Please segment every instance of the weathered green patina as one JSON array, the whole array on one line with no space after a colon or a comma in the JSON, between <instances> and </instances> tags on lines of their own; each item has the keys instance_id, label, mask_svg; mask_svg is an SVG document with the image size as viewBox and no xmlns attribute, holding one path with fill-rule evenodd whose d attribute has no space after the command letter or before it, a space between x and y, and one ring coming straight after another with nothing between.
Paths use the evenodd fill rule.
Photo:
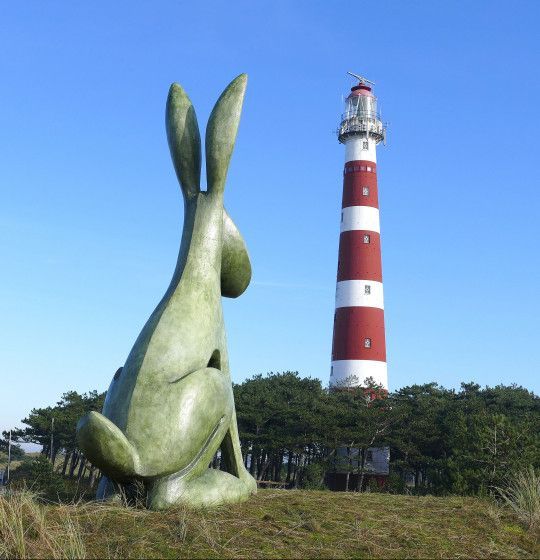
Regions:
<instances>
[{"instance_id":1,"label":"weathered green patina","mask_svg":"<svg viewBox=\"0 0 540 560\"><path fill-rule=\"evenodd\" d=\"M212 111L206 131L207 192L200 189L201 159L200 135L194 109L182 87L176 84L171 85L166 108L166 129L172 159L185 201L184 226L177 264L169 288L137 338L124 366L114 377L108 390L102 414L93 411L80 420L77 429L79 443L86 457L106 474L98 489L98 498L106 498L137 481L142 481L146 489L148 506L155 510L178 504L194 506L212 506L244 500L256 491L256 484L243 465L240 447L228 360L221 296L236 297L244 292L251 280L251 267L244 241L223 206L225 180L236 137L247 80L247 75L241 74L225 89ZM226 471L209 469L209 463L219 448Z\"/></svg>"}]
</instances>

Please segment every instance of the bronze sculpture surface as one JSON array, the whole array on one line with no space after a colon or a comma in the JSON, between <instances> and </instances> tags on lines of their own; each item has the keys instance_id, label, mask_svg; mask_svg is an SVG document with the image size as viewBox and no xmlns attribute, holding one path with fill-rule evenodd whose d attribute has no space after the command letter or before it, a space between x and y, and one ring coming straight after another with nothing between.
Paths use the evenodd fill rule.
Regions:
<instances>
[{"instance_id":1,"label":"bronze sculpture surface","mask_svg":"<svg viewBox=\"0 0 540 560\"><path fill-rule=\"evenodd\" d=\"M178 84L171 85L166 108L166 131L172 159L185 201L183 234L176 267L167 291L141 331L123 367L115 375L108 390L102 414L91 412L80 420L77 429L78 439L85 456L105 473L98 489L98 497L104 499L138 481L144 484L149 508L160 509L179 504L194 506L212 506L244 500L256 491L256 482L246 470L242 461L228 359L221 296L237 297L245 291L251 279L251 266L243 238L223 207L223 199L226 176L236 137L247 80L243 73L232 81L219 98L210 116L206 132L207 191L200 190L201 158L201 141L195 112L189 97ZM210 469L208 465L219 448L226 471Z\"/></svg>"}]
</instances>

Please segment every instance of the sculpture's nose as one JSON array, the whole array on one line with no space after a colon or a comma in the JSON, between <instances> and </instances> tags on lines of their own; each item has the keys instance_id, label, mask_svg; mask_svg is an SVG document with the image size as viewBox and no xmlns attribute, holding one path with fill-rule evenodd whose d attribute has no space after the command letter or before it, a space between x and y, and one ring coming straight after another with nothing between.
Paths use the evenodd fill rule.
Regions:
<instances>
[{"instance_id":1,"label":"sculpture's nose","mask_svg":"<svg viewBox=\"0 0 540 560\"><path fill-rule=\"evenodd\" d=\"M127 480L139 474L139 457L136 450L123 433L116 425L100 413L93 411L79 420L77 427L77 438L82 451L92 464L99 468L110 477L116 480Z\"/></svg>"}]
</instances>

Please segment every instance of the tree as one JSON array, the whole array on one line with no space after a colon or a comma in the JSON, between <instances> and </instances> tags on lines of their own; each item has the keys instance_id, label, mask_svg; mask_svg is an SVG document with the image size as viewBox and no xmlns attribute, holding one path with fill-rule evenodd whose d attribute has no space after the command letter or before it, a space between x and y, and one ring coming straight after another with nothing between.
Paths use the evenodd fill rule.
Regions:
<instances>
[{"instance_id":1,"label":"tree","mask_svg":"<svg viewBox=\"0 0 540 560\"><path fill-rule=\"evenodd\" d=\"M446 478L445 467L448 457L452 455L450 443L445 435L446 420L451 411L451 404L454 397L454 392L443 388L434 383L415 385L403 388L391 395L390 401L395 419L390 437L392 462L395 469L405 478L412 474L415 489L426 491L428 487L438 492L441 481Z\"/></svg>"},{"instance_id":2,"label":"tree","mask_svg":"<svg viewBox=\"0 0 540 560\"><path fill-rule=\"evenodd\" d=\"M19 460L24 459L25 455L25 451L19 445L12 441L10 451L12 460ZM9 446L9 430L2 433L3 438L0 438L0 453L5 454L7 459L8 450Z\"/></svg>"},{"instance_id":3,"label":"tree","mask_svg":"<svg viewBox=\"0 0 540 560\"><path fill-rule=\"evenodd\" d=\"M35 443L42 446L42 454L50 458L53 465L59 451L63 451L64 457L62 468L62 474L66 474L69 466L69 476L74 477L76 466L80 466L80 475L85 470L86 462L79 449L76 438L76 426L78 419L91 410L102 410L105 394L92 391L86 394L79 394L75 391L64 393L54 407L36 408L31 410L30 414L21 421L26 427L13 430L13 438L18 441Z\"/></svg>"},{"instance_id":4,"label":"tree","mask_svg":"<svg viewBox=\"0 0 540 560\"><path fill-rule=\"evenodd\" d=\"M347 472L345 487L349 489L350 474L356 472L356 490L361 491L364 486L365 477L369 451L385 445L388 433L394 419L387 398L387 391L371 378L367 378L360 386L355 379L347 380L343 386L335 388L329 392L327 397L333 410L334 423L335 429L331 429L327 445L333 442L337 455L335 462L335 469L339 466L339 470Z\"/></svg>"},{"instance_id":5,"label":"tree","mask_svg":"<svg viewBox=\"0 0 540 560\"><path fill-rule=\"evenodd\" d=\"M321 423L320 413L324 392L319 380L308 378L300 378L297 372L274 373L265 376L257 375L234 388L239 428L241 435L242 446L250 472L259 479L281 480L283 464L287 465L286 480L295 486L299 483L303 469L319 453L318 444L319 438L317 432Z\"/></svg>"}]
</instances>

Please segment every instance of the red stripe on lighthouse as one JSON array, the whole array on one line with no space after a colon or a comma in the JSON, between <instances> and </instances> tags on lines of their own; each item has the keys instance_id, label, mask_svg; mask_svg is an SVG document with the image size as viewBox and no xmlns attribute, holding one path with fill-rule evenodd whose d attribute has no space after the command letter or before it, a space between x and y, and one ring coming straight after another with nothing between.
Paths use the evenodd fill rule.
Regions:
<instances>
[{"instance_id":1,"label":"red stripe on lighthouse","mask_svg":"<svg viewBox=\"0 0 540 560\"><path fill-rule=\"evenodd\" d=\"M378 308L368 307L348 307L336 309L334 329L332 360L372 360L386 362L386 357L384 321L384 311Z\"/></svg>"},{"instance_id":2,"label":"red stripe on lighthouse","mask_svg":"<svg viewBox=\"0 0 540 560\"><path fill-rule=\"evenodd\" d=\"M345 166L345 171L343 183L343 189L342 208L353 206L370 206L378 208L378 197L377 176L375 171L370 172L361 170L369 167L376 171L376 164L362 160L360 161L348 162ZM364 187L368 187L368 195L364 194ZM347 169L353 169L353 171L347 171Z\"/></svg>"},{"instance_id":3,"label":"red stripe on lighthouse","mask_svg":"<svg viewBox=\"0 0 540 560\"><path fill-rule=\"evenodd\" d=\"M358 230L343 231L340 236L338 270L337 280L374 280L382 283L382 273L380 239L380 234L372 231ZM369 243L365 242L365 235L369 236Z\"/></svg>"}]
</instances>

